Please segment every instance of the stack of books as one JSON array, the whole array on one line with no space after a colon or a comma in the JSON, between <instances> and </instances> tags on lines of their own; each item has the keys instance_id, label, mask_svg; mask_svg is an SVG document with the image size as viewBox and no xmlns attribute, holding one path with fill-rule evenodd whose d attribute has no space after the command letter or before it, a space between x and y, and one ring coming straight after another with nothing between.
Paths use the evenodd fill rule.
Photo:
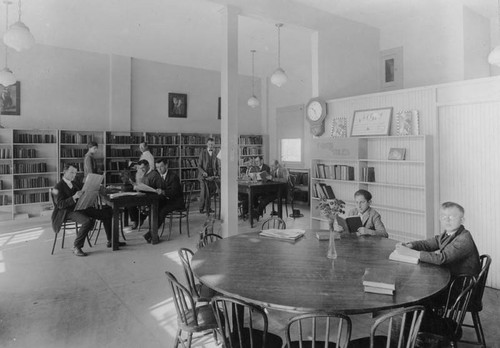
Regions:
<instances>
[{"instance_id":1,"label":"stack of books","mask_svg":"<svg viewBox=\"0 0 500 348\"><path fill-rule=\"evenodd\" d=\"M294 241L301 237L305 234L305 230L299 229L266 229L268 230L263 230L258 234L261 236L285 240Z\"/></svg>"},{"instance_id":2,"label":"stack of books","mask_svg":"<svg viewBox=\"0 0 500 348\"><path fill-rule=\"evenodd\" d=\"M390 254L389 259L395 261L404 262L414 264L418 264L419 262L420 252L409 248L404 246L400 244L397 244L395 250Z\"/></svg>"},{"instance_id":3,"label":"stack of books","mask_svg":"<svg viewBox=\"0 0 500 348\"><path fill-rule=\"evenodd\" d=\"M381 294L393 295L396 288L396 270L388 270L384 268L366 268L362 279L364 287L365 292Z\"/></svg>"}]
</instances>

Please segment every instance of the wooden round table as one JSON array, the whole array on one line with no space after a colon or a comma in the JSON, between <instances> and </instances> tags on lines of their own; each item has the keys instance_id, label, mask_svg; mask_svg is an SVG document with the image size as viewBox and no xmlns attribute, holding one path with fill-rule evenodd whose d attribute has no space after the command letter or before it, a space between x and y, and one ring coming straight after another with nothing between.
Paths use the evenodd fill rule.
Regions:
<instances>
[{"instance_id":1,"label":"wooden round table","mask_svg":"<svg viewBox=\"0 0 500 348\"><path fill-rule=\"evenodd\" d=\"M418 303L438 293L446 287L450 278L449 272L446 268L424 263L416 265L391 261L387 258L394 249L396 241L377 237L358 237L347 235L336 241L337 259L331 260L327 258L328 241L318 241L314 231L308 230L305 236L295 242L291 242L261 237L255 232L233 236L213 243L197 251L192 260L193 271L201 282L223 294L266 307L291 312L336 311L348 314L368 313L380 310L406 306ZM396 290L394 296L369 293L364 292L362 277L366 268L380 268L396 273Z\"/></svg>"}]
</instances>

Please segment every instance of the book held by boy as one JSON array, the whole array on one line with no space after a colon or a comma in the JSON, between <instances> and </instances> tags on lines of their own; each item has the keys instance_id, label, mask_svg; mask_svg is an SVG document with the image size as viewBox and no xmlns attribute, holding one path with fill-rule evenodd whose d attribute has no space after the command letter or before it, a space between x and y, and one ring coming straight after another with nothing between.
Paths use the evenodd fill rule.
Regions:
<instances>
[{"instance_id":1,"label":"book held by boy","mask_svg":"<svg viewBox=\"0 0 500 348\"><path fill-rule=\"evenodd\" d=\"M339 216L338 215L337 220L338 224L346 231L352 233L357 232L358 229L363 226L362 220L361 220L360 216L352 216L345 218L345 219Z\"/></svg>"},{"instance_id":2,"label":"book held by boy","mask_svg":"<svg viewBox=\"0 0 500 348\"><path fill-rule=\"evenodd\" d=\"M419 251L414 250L404 246L401 244L397 244L395 250L390 254L389 259L395 261L404 262L414 264L418 264L420 255Z\"/></svg>"}]
</instances>

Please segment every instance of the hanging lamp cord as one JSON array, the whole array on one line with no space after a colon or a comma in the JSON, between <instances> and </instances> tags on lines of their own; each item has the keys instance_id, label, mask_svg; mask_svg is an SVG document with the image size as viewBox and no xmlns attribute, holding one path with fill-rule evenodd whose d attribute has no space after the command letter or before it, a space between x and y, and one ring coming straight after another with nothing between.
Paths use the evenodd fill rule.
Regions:
<instances>
[{"instance_id":1,"label":"hanging lamp cord","mask_svg":"<svg viewBox=\"0 0 500 348\"><path fill-rule=\"evenodd\" d=\"M21 0L19 0L18 3L18 21L21 22Z\"/></svg>"},{"instance_id":2,"label":"hanging lamp cord","mask_svg":"<svg viewBox=\"0 0 500 348\"><path fill-rule=\"evenodd\" d=\"M278 68L281 68L280 63L280 29L281 25L277 25L278 27ZM500 0L499 1L500 3Z\"/></svg>"},{"instance_id":3,"label":"hanging lamp cord","mask_svg":"<svg viewBox=\"0 0 500 348\"><path fill-rule=\"evenodd\" d=\"M5 1L6 9L6 19L5 24L6 30L5 32L9 31L8 30L8 13L9 1L7 0ZM4 44L5 48L5 68L9 67L8 66L8 53L7 55L8 48L6 44Z\"/></svg>"}]
</instances>

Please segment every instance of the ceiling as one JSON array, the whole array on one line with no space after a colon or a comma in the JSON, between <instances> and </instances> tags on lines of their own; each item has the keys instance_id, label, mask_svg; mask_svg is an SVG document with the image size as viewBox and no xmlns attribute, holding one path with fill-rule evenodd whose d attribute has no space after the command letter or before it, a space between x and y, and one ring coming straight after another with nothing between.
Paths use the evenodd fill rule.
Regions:
<instances>
[{"instance_id":1,"label":"ceiling","mask_svg":"<svg viewBox=\"0 0 500 348\"><path fill-rule=\"evenodd\" d=\"M318 19L332 14L379 28L398 18L410 16L415 7L424 2L461 2L476 12L488 18L497 17L497 0L84 0L22 0L22 21L31 28L37 43L47 45L107 54L111 53L154 61L213 70L219 70L220 62L221 9L227 4L240 8L239 33L239 55L240 73L251 75L251 49L257 50L255 57L255 75L268 76L277 66L277 37L276 22L286 23L281 32L282 68L299 65L310 44L310 35L317 27ZM17 0L10 0L14 2L9 8L9 25L17 19ZM5 28L5 12L1 11L0 28ZM17 53L9 52L9 59L15 59Z\"/></svg>"}]
</instances>

